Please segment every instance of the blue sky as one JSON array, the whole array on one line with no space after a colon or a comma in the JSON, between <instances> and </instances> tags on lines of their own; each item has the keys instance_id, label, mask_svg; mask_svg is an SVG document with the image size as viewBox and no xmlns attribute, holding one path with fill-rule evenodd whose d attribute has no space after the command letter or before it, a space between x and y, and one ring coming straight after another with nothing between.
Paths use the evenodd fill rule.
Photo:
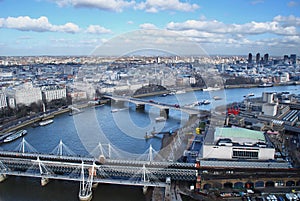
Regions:
<instances>
[{"instance_id":1,"label":"blue sky","mask_svg":"<svg viewBox=\"0 0 300 201\"><path fill-rule=\"evenodd\" d=\"M21 0L0 0L0 55L89 55L99 45L106 43L123 34L134 31L154 29L172 32L188 38L205 50L210 55L219 54L246 55L250 52L254 53L258 52L267 53L274 56L294 53L300 56L300 0L194 0Z\"/></svg>"}]
</instances>

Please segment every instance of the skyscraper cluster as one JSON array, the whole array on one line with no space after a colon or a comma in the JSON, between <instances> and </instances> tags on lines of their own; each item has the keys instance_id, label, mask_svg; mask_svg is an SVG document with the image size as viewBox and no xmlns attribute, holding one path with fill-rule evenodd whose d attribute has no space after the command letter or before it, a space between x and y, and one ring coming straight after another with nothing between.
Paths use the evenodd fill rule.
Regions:
<instances>
[{"instance_id":1,"label":"skyscraper cluster","mask_svg":"<svg viewBox=\"0 0 300 201\"><path fill-rule=\"evenodd\" d=\"M269 61L269 55L268 53L264 54L264 55L262 58L259 52L258 54L257 52L255 62L257 64L267 64ZM248 56L248 62L249 64L253 64L254 63L252 53L249 53Z\"/></svg>"}]
</instances>

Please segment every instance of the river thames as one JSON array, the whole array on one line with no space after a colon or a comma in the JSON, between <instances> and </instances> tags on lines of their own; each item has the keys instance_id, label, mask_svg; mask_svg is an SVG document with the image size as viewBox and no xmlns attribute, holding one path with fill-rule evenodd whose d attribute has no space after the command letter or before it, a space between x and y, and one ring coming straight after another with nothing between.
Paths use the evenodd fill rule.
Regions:
<instances>
[{"instance_id":1,"label":"river thames","mask_svg":"<svg viewBox=\"0 0 300 201\"><path fill-rule=\"evenodd\" d=\"M115 157L126 159L130 158L135 159L144 155L151 144L155 150L160 151L162 136L145 140L145 133L153 130L158 131L166 131L175 130L184 125L188 118L188 115L174 110L170 110L170 118L165 122L156 122L155 118L159 116L159 109L148 106L146 106L145 111L136 111L133 104L127 104L121 107L105 105L93 108L88 108L82 113L72 116L68 114L63 114L55 117L54 122L46 126L33 128L29 127L24 128L29 132L24 138L30 145L27 151L36 151L42 153L57 153L57 147L60 140L71 150L70 153L77 155L98 157L97 147L100 143L104 145L109 144L115 149L111 154ZM45 187L41 187L39 179L13 177L8 177L4 182L0 183L0 201L61 201L69 201L78 200L79 182L56 181L52 180ZM152 100L163 103L186 105L203 100L210 100L212 104L200 106L200 109L212 109L220 105L242 101L247 94L254 93L254 97L260 97L264 91L273 92L289 92L293 94L300 94L300 86L289 85L291 86L279 86L267 88L249 88L229 89L209 92L205 91L201 91L189 92L175 95L146 97L147 100ZM134 201L142 201L146 199L142 192L142 188L128 186L106 185L100 184L93 192L93 200ZM18 150L22 139L18 139L12 142L0 145L0 149L5 150ZM221 97L221 100L213 100L215 96ZM115 112L111 112L114 108L122 109Z\"/></svg>"}]
</instances>

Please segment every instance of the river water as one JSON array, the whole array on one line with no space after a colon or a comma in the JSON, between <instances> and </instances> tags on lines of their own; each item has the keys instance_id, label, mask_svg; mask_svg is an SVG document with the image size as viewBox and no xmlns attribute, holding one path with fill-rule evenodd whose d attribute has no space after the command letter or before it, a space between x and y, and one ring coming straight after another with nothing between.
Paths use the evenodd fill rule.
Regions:
<instances>
[{"instance_id":1,"label":"river water","mask_svg":"<svg viewBox=\"0 0 300 201\"><path fill-rule=\"evenodd\" d=\"M134 105L126 103L123 105L113 105L111 107L107 105L87 109L82 113L71 116L65 114L55 117L54 122L46 126L37 128L27 127L28 134L25 136L26 144L25 149L30 152L34 151L44 153L58 153L58 145L61 139L63 143L63 153L87 156L98 157L100 152L100 143L106 155L110 152L112 158L134 159L147 157L147 151L150 145L157 151L160 149L162 136L145 140L144 136L146 132L157 131L169 131L181 127L188 120L188 115L174 110L170 110L170 118L165 122L156 122L155 118L159 116L159 109L150 106L146 106L145 111L136 111ZM69 201L78 200L79 182L54 181L50 181L47 186L41 188L39 179L10 177L0 184L0 201ZM300 93L300 86L279 86L268 88L256 88L230 89L206 92L200 91L186 93L166 96L156 96L144 98L163 103L186 105L206 99L211 101L211 105L205 105L199 107L202 109L211 109L219 105L242 101L247 94L254 93L255 97L261 96L262 92L281 92L286 91L296 94ZM100 184L93 192L93 200L114 201L142 201L146 199L140 187L109 185L104 185ZM5 150L20 150L20 146L22 139L18 139L12 142L0 145L0 149ZM223 98L220 100L213 100L214 95ZM107 150L110 143L111 151ZM115 109L119 110L116 112L110 112Z\"/></svg>"}]
</instances>

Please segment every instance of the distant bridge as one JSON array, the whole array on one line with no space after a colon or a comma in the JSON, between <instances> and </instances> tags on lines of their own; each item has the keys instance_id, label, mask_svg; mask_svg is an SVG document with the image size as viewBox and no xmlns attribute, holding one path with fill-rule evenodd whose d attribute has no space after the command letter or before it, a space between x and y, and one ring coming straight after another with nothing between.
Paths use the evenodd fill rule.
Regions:
<instances>
[{"instance_id":1,"label":"distant bridge","mask_svg":"<svg viewBox=\"0 0 300 201\"><path fill-rule=\"evenodd\" d=\"M105 98L108 98L116 101L129 102L134 103L138 109L144 109L145 105L150 105L159 108L161 111L161 115L162 117L165 113L167 118L168 116L170 108L171 109L181 111L186 113L190 115L199 115L206 116L210 114L210 111L193 108L185 106L181 106L177 104L171 104L156 102L158 101L147 100L136 98L125 96L108 95L104 95Z\"/></svg>"}]
</instances>

